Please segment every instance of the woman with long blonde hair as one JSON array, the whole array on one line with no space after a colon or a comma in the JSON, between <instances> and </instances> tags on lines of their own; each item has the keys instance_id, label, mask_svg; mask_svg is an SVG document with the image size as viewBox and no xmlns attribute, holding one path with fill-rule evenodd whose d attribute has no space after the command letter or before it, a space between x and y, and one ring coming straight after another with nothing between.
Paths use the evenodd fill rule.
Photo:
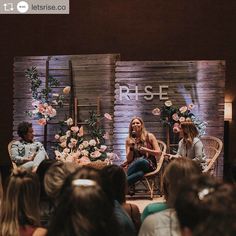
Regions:
<instances>
[{"instance_id":1,"label":"woman with long blonde hair","mask_svg":"<svg viewBox=\"0 0 236 236\"><path fill-rule=\"evenodd\" d=\"M156 160L156 156L161 156L161 151L156 138L153 134L146 131L143 120L139 117L133 117L130 123L129 128L129 132L128 136L126 140L126 157L128 165L127 175L128 185L131 186L136 182L143 178L144 174L153 171L157 165Z\"/></svg>"},{"instance_id":2,"label":"woman with long blonde hair","mask_svg":"<svg viewBox=\"0 0 236 236\"><path fill-rule=\"evenodd\" d=\"M32 172L22 168L13 169L13 173L11 174L4 198L1 206L0 227L0 236L43 236L47 233L46 229L39 227L40 223L39 199L40 191L40 187L38 177Z\"/></svg>"}]
</instances>

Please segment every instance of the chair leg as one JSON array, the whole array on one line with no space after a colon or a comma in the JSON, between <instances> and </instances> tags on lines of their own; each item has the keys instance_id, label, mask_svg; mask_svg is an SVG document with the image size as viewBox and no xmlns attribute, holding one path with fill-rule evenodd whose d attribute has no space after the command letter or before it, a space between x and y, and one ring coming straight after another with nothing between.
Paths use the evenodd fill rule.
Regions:
<instances>
[{"instance_id":1,"label":"chair leg","mask_svg":"<svg viewBox=\"0 0 236 236\"><path fill-rule=\"evenodd\" d=\"M147 184L150 194L151 201L153 198L154 185L154 181L152 180L148 180L146 177L145 179Z\"/></svg>"}]
</instances>

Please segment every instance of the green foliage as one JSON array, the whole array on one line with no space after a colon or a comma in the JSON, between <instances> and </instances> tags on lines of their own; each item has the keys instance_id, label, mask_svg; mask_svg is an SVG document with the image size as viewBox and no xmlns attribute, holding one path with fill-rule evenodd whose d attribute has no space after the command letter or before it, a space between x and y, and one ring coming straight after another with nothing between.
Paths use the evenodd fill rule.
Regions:
<instances>
[{"instance_id":1,"label":"green foliage","mask_svg":"<svg viewBox=\"0 0 236 236\"><path fill-rule=\"evenodd\" d=\"M103 118L94 111L93 110L89 112L89 118L86 120L85 121L88 125L88 132L91 137L91 138L95 139L99 139L100 143L103 144L105 143L105 140L103 136L104 136L105 132L103 125L102 126L101 121Z\"/></svg>"},{"instance_id":2,"label":"green foliage","mask_svg":"<svg viewBox=\"0 0 236 236\"><path fill-rule=\"evenodd\" d=\"M42 81L39 77L39 74L36 67L32 67L25 70L25 77L31 82L31 86L32 96L35 100L39 100L43 102L41 103L47 103L50 97L51 99L52 87L59 86L60 84L58 80L50 75L49 74L48 80L48 84L47 88L44 88L40 90L40 86L42 85Z\"/></svg>"}]
</instances>

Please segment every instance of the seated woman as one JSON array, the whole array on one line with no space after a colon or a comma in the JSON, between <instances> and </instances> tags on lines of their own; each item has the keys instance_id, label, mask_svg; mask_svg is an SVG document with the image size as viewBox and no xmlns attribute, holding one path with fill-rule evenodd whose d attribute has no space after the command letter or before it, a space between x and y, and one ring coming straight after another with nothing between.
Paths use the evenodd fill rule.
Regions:
<instances>
[{"instance_id":1,"label":"seated woman","mask_svg":"<svg viewBox=\"0 0 236 236\"><path fill-rule=\"evenodd\" d=\"M184 121L186 122L181 122L180 127L180 136L184 137L180 140L180 141L178 145L178 150L176 155L172 155L168 154L165 156L170 159L174 158L183 157L189 158L195 161L201 165L202 169L204 169L206 165L206 158L203 145L201 141L198 137L198 131L195 125L192 121Z\"/></svg>"},{"instance_id":2,"label":"seated woman","mask_svg":"<svg viewBox=\"0 0 236 236\"><path fill-rule=\"evenodd\" d=\"M21 165L23 167L27 169L32 169L32 171L36 171L37 168L40 163L46 158L47 158L47 154L42 143L34 141L34 132L32 126L32 124L27 122L23 122L18 125L17 133L21 140L17 141L14 142L11 147L11 157L13 161L13 162L17 164L17 166Z\"/></svg>"},{"instance_id":3,"label":"seated woman","mask_svg":"<svg viewBox=\"0 0 236 236\"><path fill-rule=\"evenodd\" d=\"M128 184L129 186L142 179L145 174L154 170L157 165L155 156L161 156L161 151L156 138L152 133L148 133L145 128L144 123L142 119L138 117L134 117L131 121L129 127L129 134L126 140L126 156L128 165L127 176Z\"/></svg>"}]
</instances>

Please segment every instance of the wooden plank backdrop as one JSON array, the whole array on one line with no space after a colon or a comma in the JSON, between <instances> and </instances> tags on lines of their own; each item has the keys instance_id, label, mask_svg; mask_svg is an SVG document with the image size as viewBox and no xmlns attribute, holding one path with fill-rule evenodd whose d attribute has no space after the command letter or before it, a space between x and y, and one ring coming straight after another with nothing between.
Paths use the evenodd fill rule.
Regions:
<instances>
[{"instance_id":1,"label":"wooden plank backdrop","mask_svg":"<svg viewBox=\"0 0 236 236\"><path fill-rule=\"evenodd\" d=\"M13 138L17 138L16 132L18 124L22 121L27 121L32 122L35 132L35 138L42 142L45 140L45 131L43 127L37 124L37 121L27 115L25 111L33 111L30 85L30 81L26 79L24 73L27 68L31 68L33 66L37 67L41 79L43 83L41 88L45 88L46 66L46 62L49 61L48 66L48 74L59 80L60 84L59 86L53 88L53 93L62 93L62 89L66 86L71 86L74 88L72 92L78 99L78 122L82 122L88 118L89 113L92 109L97 110L97 99L99 96L100 102L100 108L101 116L106 112L113 114L115 70L115 63L119 58L119 54L98 54L94 55L74 55L52 56L39 56L17 57L14 58L14 68L13 109ZM48 151L50 156L53 156L52 149L51 147L55 144L54 135L58 132L59 128L58 122L64 120L70 116L72 107L74 109L70 96L65 96L64 105L62 108L55 107L57 110L57 116L47 123L47 143L44 144ZM113 122L105 122L104 118L102 121L106 131L110 137L106 144L112 149Z\"/></svg>"},{"instance_id":2,"label":"wooden plank backdrop","mask_svg":"<svg viewBox=\"0 0 236 236\"><path fill-rule=\"evenodd\" d=\"M154 133L157 138L166 142L166 131L163 127L158 116L152 115L152 110L157 107L161 107L167 99L160 100L160 97L156 95L150 100L144 100L145 86L152 86L152 92L159 92L159 86L169 86L162 91L168 93L164 97L172 101L173 105L182 106L187 104L194 103L196 108L192 112L197 115L203 120L208 122L206 131L207 135L217 136L223 141L224 129L224 98L225 76L225 65L224 61L117 61L116 66L115 93L114 110L114 126L113 147L115 152L124 160L125 158L125 140L128 134L128 128L131 117L138 116L142 118L148 131ZM223 168L223 152L218 162L217 173L215 174L222 178ZM123 94L129 89L128 98ZM137 89L139 94L137 96Z\"/></svg>"}]
</instances>

